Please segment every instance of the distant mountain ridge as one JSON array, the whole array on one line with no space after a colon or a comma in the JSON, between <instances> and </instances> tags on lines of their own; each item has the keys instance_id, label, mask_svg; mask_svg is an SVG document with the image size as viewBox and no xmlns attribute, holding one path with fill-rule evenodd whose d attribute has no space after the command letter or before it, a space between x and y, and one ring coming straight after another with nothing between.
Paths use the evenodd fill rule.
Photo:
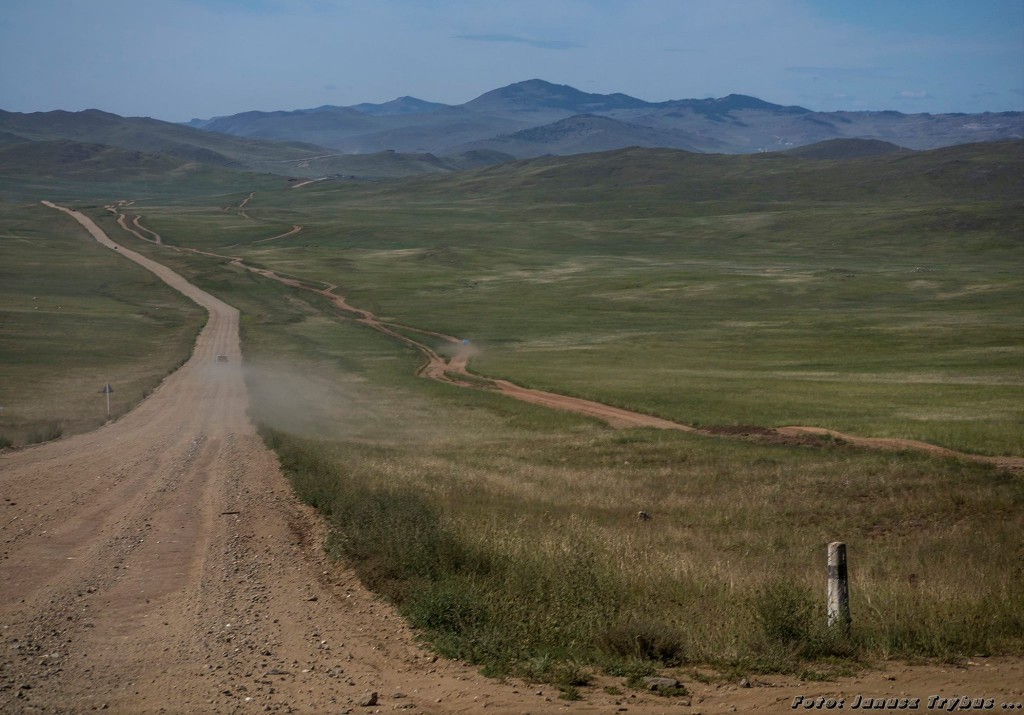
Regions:
<instances>
[{"instance_id":1,"label":"distant mountain ridge","mask_svg":"<svg viewBox=\"0 0 1024 715\"><path fill-rule=\"evenodd\" d=\"M418 114L443 108L448 106L440 103L429 102L409 96L403 96L391 101L379 104L365 103L354 105L352 108L365 114L380 116Z\"/></svg>"},{"instance_id":2,"label":"distant mountain ridge","mask_svg":"<svg viewBox=\"0 0 1024 715\"><path fill-rule=\"evenodd\" d=\"M972 114L903 114L893 111L865 112L817 112L798 106L783 106L738 93L716 98L649 102L621 93L595 94L533 78L493 90L460 105L446 105L406 96L381 104L360 104L349 107L326 106L289 112L253 112L190 122L191 126L242 136L311 142L349 153L377 152L385 150L442 155L485 149L509 153L518 158L586 152L640 145L720 153L748 153L783 150L833 139L870 139L918 150L976 142L1024 138L1024 112ZM573 125L590 136L567 141L567 127ZM602 124L596 118L611 120Z\"/></svg>"},{"instance_id":3,"label":"distant mountain ridge","mask_svg":"<svg viewBox=\"0 0 1024 715\"><path fill-rule=\"evenodd\" d=\"M0 130L6 143L62 140L115 147L126 150L172 157L176 159L230 168L253 168L257 163L305 157L324 149L299 142L277 143L264 142L254 138L234 135L219 135L154 119L138 117L128 118L94 109L77 112L57 111L30 113L17 113L0 110Z\"/></svg>"},{"instance_id":4,"label":"distant mountain ridge","mask_svg":"<svg viewBox=\"0 0 1024 715\"><path fill-rule=\"evenodd\" d=\"M557 85L537 79L516 83L488 92L461 106L472 111L482 112L558 110L568 111L574 114L638 108L650 106L650 103L619 93L608 95L586 93L567 85Z\"/></svg>"},{"instance_id":5,"label":"distant mountain ridge","mask_svg":"<svg viewBox=\"0 0 1024 715\"><path fill-rule=\"evenodd\" d=\"M338 177L365 179L393 178L428 173L447 173L509 161L516 157L489 149L468 150L441 157L428 153L383 151L352 155L309 143L275 141L273 124L266 130L267 137L243 137L140 117L125 117L92 109L78 112L57 111L30 113L0 112L0 175L72 177L110 180L120 172L127 176L203 173L204 168L230 172L249 171L307 178ZM353 109L332 110L327 112L289 113L250 113L223 120L227 123L251 120L270 121L279 116L302 116L313 128L335 114L365 116Z\"/></svg>"},{"instance_id":6,"label":"distant mountain ridge","mask_svg":"<svg viewBox=\"0 0 1024 715\"><path fill-rule=\"evenodd\" d=\"M99 110L17 113L0 110L0 148L4 153L0 174L114 176L105 167L148 175L192 172L201 167L309 178L385 179L424 174L445 174L535 157L598 153L636 147L727 154L783 152L793 160L843 160L981 142L1017 140L1024 136L1024 112L934 115L892 112L815 112L798 106L782 106L737 93L714 99L690 99L651 103L621 94L599 95L535 79L489 92L456 107L404 96L390 102L340 107L327 105L294 111L252 112L189 122L193 127L142 117L123 117Z\"/></svg>"},{"instance_id":7,"label":"distant mountain ridge","mask_svg":"<svg viewBox=\"0 0 1024 715\"><path fill-rule=\"evenodd\" d=\"M620 121L609 117L591 114L579 114L551 123L533 127L468 146L477 149L490 149L497 148L506 153L519 157L539 156L544 154L565 155L607 151L629 146L655 148L666 147L694 150L693 142L679 133L661 130Z\"/></svg>"}]
</instances>

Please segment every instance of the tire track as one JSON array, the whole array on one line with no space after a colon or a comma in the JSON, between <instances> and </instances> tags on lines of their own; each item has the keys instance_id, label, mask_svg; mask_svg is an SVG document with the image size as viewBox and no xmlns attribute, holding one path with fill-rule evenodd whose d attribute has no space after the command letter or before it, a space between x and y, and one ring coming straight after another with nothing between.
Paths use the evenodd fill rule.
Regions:
<instances>
[{"instance_id":1,"label":"tire track","mask_svg":"<svg viewBox=\"0 0 1024 715\"><path fill-rule=\"evenodd\" d=\"M776 442L790 440L802 444L816 444L811 438L825 436L863 448L894 451L918 451L941 457L978 462L1017 472L1024 472L1024 457L981 455L957 451L917 440L902 439L868 438L812 426L792 426L744 430L693 427L689 425L588 400L521 386L507 380L483 377L469 371L468 362L476 350L456 337L435 331L380 320L371 312L351 305L337 291L337 285L327 284L320 288L299 279L284 277L270 270L246 265L243 258L185 248L176 249L216 258L230 260L231 264L292 287L317 293L328 299L334 306L360 323L419 351L426 361L416 370L416 375L465 388L497 391L511 398L553 409L568 411L598 419L615 428L636 428L641 427L675 430L712 436L741 436L748 439ZM400 332L404 330L432 336L455 346L452 357L444 357L427 345Z\"/></svg>"}]
</instances>

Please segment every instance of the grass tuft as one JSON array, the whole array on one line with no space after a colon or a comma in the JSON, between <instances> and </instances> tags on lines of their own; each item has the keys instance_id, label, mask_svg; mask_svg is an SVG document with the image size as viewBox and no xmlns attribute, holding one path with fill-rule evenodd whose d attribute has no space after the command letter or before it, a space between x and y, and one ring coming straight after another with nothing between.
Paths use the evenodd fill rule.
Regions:
<instances>
[{"instance_id":1,"label":"grass tuft","mask_svg":"<svg viewBox=\"0 0 1024 715\"><path fill-rule=\"evenodd\" d=\"M63 434L64 430L63 425L57 422L50 422L44 426L34 429L27 434L25 443L31 445L51 441L60 438Z\"/></svg>"},{"instance_id":2,"label":"grass tuft","mask_svg":"<svg viewBox=\"0 0 1024 715\"><path fill-rule=\"evenodd\" d=\"M685 636L669 623L653 620L633 620L612 625L608 630L598 636L597 643L600 648L608 653L621 658L636 659L632 662L658 663L667 666L678 666L687 662L685 650Z\"/></svg>"}]
</instances>

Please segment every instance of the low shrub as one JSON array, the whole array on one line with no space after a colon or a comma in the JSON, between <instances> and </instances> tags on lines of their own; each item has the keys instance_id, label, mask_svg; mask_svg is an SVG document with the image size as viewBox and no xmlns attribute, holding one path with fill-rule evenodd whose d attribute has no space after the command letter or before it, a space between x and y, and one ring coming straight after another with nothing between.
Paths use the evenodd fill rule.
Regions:
<instances>
[{"instance_id":1,"label":"low shrub","mask_svg":"<svg viewBox=\"0 0 1024 715\"><path fill-rule=\"evenodd\" d=\"M63 425L56 422L51 422L28 433L26 440L26 444L36 444L54 440L60 438L63 433Z\"/></svg>"},{"instance_id":2,"label":"low shrub","mask_svg":"<svg viewBox=\"0 0 1024 715\"><path fill-rule=\"evenodd\" d=\"M823 599L815 600L809 589L785 579L775 579L764 585L752 598L753 609L769 652L773 650L781 651L798 660L809 660L851 657L856 651L856 647L842 627L828 627Z\"/></svg>"},{"instance_id":3,"label":"low shrub","mask_svg":"<svg viewBox=\"0 0 1024 715\"><path fill-rule=\"evenodd\" d=\"M654 662L669 666L677 666L686 662L684 635L671 625L652 619L638 620L634 619L615 624L597 638L597 644L601 649L613 655L636 662Z\"/></svg>"}]
</instances>

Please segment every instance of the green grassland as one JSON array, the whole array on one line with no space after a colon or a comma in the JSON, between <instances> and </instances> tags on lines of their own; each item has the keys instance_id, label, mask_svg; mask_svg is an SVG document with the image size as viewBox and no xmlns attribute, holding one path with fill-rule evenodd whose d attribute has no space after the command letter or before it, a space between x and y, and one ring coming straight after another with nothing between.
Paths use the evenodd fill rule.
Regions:
<instances>
[{"instance_id":1,"label":"green grassland","mask_svg":"<svg viewBox=\"0 0 1024 715\"><path fill-rule=\"evenodd\" d=\"M112 384L111 413L114 418L126 412L190 355L195 336L205 320L205 312L149 273L93 242L82 228L63 214L36 203L0 203L0 363L4 380L0 381L0 438L17 446L96 428L106 420L106 401L100 391L106 383Z\"/></svg>"},{"instance_id":2,"label":"green grassland","mask_svg":"<svg viewBox=\"0 0 1024 715\"><path fill-rule=\"evenodd\" d=\"M267 174L248 173L179 159L74 142L37 142L28 144L19 144L0 150L0 200L13 203L44 199L55 201L75 201L90 204L158 197L161 203L168 204L197 201L214 205L219 201L227 201L240 193L243 197L253 190L285 188L290 184L285 178Z\"/></svg>"},{"instance_id":3,"label":"green grassland","mask_svg":"<svg viewBox=\"0 0 1024 715\"><path fill-rule=\"evenodd\" d=\"M531 161L433 179L387 184L321 183L293 191L259 192L243 215L222 209L141 207L147 221L172 242L221 250L287 273L339 285L351 302L394 321L471 338L481 349L472 369L535 387L561 391L693 424L815 425L870 436L914 438L982 454L1024 453L1024 277L1021 273L1024 227L1020 146L1010 144L841 162L775 157L710 157L652 150ZM280 241L260 241L286 231L299 224L303 231Z\"/></svg>"},{"instance_id":4,"label":"green grassland","mask_svg":"<svg viewBox=\"0 0 1024 715\"><path fill-rule=\"evenodd\" d=\"M1024 601L1016 586L1023 554L1018 535L1024 523L1024 484L1019 477L987 467L910 453L870 452L828 442L798 447L648 430L617 431L593 420L416 378L417 353L343 317L316 295L271 283L234 266L137 242L139 247L240 308L252 411L300 497L319 508L333 527L330 551L354 564L367 584L389 598L439 651L482 665L490 673L513 673L570 686L595 669L629 678L660 668L710 664L730 675L782 670L812 676L856 668L879 656L952 660L979 653L1020 653ZM837 538L847 542L851 556L853 631L849 638L823 627L824 546ZM651 513L650 521L636 520L638 509Z\"/></svg>"},{"instance_id":5,"label":"green grassland","mask_svg":"<svg viewBox=\"0 0 1024 715\"><path fill-rule=\"evenodd\" d=\"M252 412L300 497L319 508L332 526L330 552L353 563L367 584L389 598L435 648L498 672L560 683L569 695L593 668L632 679L658 668L710 664L729 674L782 670L815 677L886 657L957 659L975 654L1024 653L1024 598L1020 590L1024 489L1020 476L982 465L909 453L864 451L840 443L774 444L650 430L614 430L593 420L414 377L418 353L345 318L319 296L268 281L226 261L181 253L131 238L101 206L78 203L114 237L163 262L239 309ZM470 366L480 372L699 424L817 424L866 435L915 437L975 452L1022 454L1021 151L1009 144L833 162L779 157L696 157L679 152L637 151L531 161L443 177L389 183L323 182L299 188L225 183L204 192L117 191L167 243L214 250L310 280L338 284L351 303L403 324L471 338L481 350ZM834 539L849 544L853 627L849 637L824 627L825 548ZM47 332L26 330L20 344L45 352ZM297 224L302 232L267 243Z\"/></svg>"}]
</instances>

